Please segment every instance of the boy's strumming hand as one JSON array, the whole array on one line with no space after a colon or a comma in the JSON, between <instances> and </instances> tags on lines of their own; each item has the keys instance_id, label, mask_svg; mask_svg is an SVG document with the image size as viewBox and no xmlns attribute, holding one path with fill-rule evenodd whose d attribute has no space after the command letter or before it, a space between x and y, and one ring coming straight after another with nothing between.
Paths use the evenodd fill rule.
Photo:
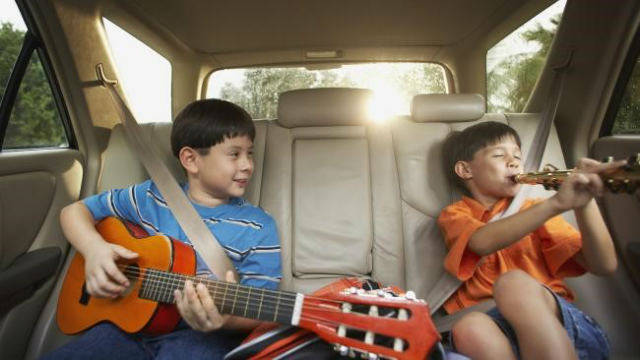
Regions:
<instances>
[{"instance_id":1,"label":"boy's strumming hand","mask_svg":"<svg viewBox=\"0 0 640 360\"><path fill-rule=\"evenodd\" d=\"M195 330L205 332L217 330L224 326L231 315L222 315L217 308L209 292L203 283L198 283L195 287L191 281L187 280L183 291L175 290L174 295L179 313L188 325ZM236 282L232 271L227 271L226 276L226 282Z\"/></svg>"},{"instance_id":2,"label":"boy's strumming hand","mask_svg":"<svg viewBox=\"0 0 640 360\"><path fill-rule=\"evenodd\" d=\"M119 269L116 264L116 260L123 259L131 260L137 258L138 254L123 247L115 244L104 242L95 244L85 257L85 271L87 288L87 292L94 296L100 297L115 298L124 292L129 285L129 281Z\"/></svg>"},{"instance_id":3,"label":"boy's strumming hand","mask_svg":"<svg viewBox=\"0 0 640 360\"><path fill-rule=\"evenodd\" d=\"M550 199L553 203L556 209L560 212L583 207L589 203L595 196L601 196L604 190L604 184L599 174L606 172L619 167L625 164L625 160L608 163L604 163L588 158L581 158L575 169L562 184L557 194Z\"/></svg>"}]
</instances>

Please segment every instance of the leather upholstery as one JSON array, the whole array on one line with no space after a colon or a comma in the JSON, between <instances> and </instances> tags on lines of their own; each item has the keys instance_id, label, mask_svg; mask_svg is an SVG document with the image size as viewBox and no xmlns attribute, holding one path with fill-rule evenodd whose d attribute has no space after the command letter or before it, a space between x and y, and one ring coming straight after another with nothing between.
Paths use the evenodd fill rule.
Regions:
<instances>
[{"instance_id":1,"label":"leather upholstery","mask_svg":"<svg viewBox=\"0 0 640 360\"><path fill-rule=\"evenodd\" d=\"M369 107L372 97L372 91L364 89L346 88L319 88L315 89L304 89L285 92L280 95L278 103L278 124L286 128L317 126L360 125L365 123L369 117Z\"/></svg>"},{"instance_id":2,"label":"leather upholstery","mask_svg":"<svg viewBox=\"0 0 640 360\"><path fill-rule=\"evenodd\" d=\"M485 112L485 100L480 94L421 94L416 96L412 99L411 108L412 119L416 122L448 122L471 121L481 118Z\"/></svg>"}]
</instances>

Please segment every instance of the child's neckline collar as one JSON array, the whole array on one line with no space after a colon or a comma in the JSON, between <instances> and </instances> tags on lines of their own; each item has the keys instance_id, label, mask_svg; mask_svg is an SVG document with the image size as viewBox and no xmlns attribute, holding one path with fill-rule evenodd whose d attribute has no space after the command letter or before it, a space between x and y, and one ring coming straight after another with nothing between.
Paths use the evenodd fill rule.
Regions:
<instances>
[{"instance_id":1,"label":"child's neckline collar","mask_svg":"<svg viewBox=\"0 0 640 360\"><path fill-rule=\"evenodd\" d=\"M486 218L487 220L491 218L497 214L505 210L509 204L512 198L501 198L489 208L488 208L478 201L472 198L467 196L463 196L462 200L471 210L474 217L480 219Z\"/></svg>"}]
</instances>

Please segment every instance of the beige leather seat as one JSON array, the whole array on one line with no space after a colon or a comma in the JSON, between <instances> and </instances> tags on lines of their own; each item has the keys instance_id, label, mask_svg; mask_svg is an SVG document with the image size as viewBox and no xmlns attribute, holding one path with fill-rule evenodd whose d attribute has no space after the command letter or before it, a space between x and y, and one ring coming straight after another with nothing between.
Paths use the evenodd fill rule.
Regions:
<instances>
[{"instance_id":1,"label":"beige leather seat","mask_svg":"<svg viewBox=\"0 0 640 360\"><path fill-rule=\"evenodd\" d=\"M404 286L404 256L400 210L397 176L391 136L388 125L376 125L370 119L368 108L371 97L370 90L338 88L299 90L284 93L280 96L277 122L268 125L260 205L272 215L278 224L282 243L283 275L281 288L307 292L312 291L338 278L346 276L371 276L388 283Z\"/></svg>"}]
</instances>

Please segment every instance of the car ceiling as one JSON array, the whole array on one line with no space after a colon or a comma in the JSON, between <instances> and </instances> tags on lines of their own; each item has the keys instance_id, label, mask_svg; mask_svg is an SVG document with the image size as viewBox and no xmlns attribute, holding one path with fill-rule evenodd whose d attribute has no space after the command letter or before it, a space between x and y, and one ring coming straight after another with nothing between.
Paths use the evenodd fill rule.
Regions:
<instances>
[{"instance_id":1,"label":"car ceiling","mask_svg":"<svg viewBox=\"0 0 640 360\"><path fill-rule=\"evenodd\" d=\"M167 32L196 53L217 54L248 51L265 51L301 48L310 49L368 46L449 46L461 41L471 34L490 30L508 15L526 3L537 3L542 1L510 0L409 0L395 1L373 0L330 0L322 1L278 0L245 0L223 1L197 0L129 0L123 5L134 11L144 21Z\"/></svg>"}]
</instances>

